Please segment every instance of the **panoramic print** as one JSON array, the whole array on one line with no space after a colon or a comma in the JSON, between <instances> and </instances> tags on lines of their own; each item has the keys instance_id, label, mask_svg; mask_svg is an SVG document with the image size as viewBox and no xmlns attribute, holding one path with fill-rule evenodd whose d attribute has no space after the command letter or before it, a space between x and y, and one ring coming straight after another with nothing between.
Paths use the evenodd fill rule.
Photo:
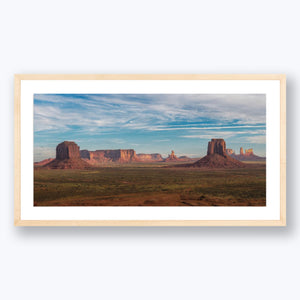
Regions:
<instances>
[{"instance_id":1,"label":"panoramic print","mask_svg":"<svg viewBox=\"0 0 300 300\"><path fill-rule=\"evenodd\" d=\"M266 94L34 94L34 206L266 206Z\"/></svg>"}]
</instances>

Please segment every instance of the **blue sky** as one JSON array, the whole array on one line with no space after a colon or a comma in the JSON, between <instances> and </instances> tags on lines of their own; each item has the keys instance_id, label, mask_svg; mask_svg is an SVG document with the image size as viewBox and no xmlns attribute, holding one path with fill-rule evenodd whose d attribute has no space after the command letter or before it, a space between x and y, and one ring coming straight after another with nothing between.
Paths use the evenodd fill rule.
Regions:
<instances>
[{"instance_id":1,"label":"blue sky","mask_svg":"<svg viewBox=\"0 0 300 300\"><path fill-rule=\"evenodd\" d=\"M256 154L265 156L266 114L266 98L264 94L206 94L49 94L34 94L34 160L36 161L55 156L56 145L65 140L76 142L83 149L93 150L110 149L135 149L137 153L160 153L166 157L173 149L176 155L186 155L192 157L199 157L205 155L208 141L212 138L225 138L227 148L231 148L238 152L241 145L244 149L253 148Z\"/></svg>"}]
</instances>

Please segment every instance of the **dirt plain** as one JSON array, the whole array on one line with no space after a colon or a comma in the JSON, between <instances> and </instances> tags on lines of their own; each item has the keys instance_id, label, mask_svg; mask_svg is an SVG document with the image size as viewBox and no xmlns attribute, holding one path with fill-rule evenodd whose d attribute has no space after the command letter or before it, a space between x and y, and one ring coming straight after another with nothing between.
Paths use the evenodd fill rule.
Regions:
<instances>
[{"instance_id":1,"label":"dirt plain","mask_svg":"<svg viewBox=\"0 0 300 300\"><path fill-rule=\"evenodd\" d=\"M161 163L154 163L110 164L88 170L74 170L68 169L64 170L46 169L35 166L34 175L34 206L266 206L266 167L265 162L247 163L247 168L231 169L177 168L174 163Z\"/></svg>"}]
</instances>

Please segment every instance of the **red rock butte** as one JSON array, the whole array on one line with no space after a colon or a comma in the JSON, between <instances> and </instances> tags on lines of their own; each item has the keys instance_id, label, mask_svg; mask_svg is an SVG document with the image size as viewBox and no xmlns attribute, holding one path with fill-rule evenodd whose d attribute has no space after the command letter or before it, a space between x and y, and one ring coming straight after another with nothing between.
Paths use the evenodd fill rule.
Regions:
<instances>
[{"instance_id":1,"label":"red rock butte","mask_svg":"<svg viewBox=\"0 0 300 300\"><path fill-rule=\"evenodd\" d=\"M56 146L56 159L44 165L44 168L55 169L86 169L90 168L90 165L86 162L80 158L80 152L79 147L75 142L65 141Z\"/></svg>"},{"instance_id":2,"label":"red rock butte","mask_svg":"<svg viewBox=\"0 0 300 300\"><path fill-rule=\"evenodd\" d=\"M226 144L224 140L225 139L212 139L208 144L207 155L199 160L192 164L186 165L183 166L185 167L204 168L214 169L221 168L219 169L226 168L232 169L237 168L244 168L245 164L229 156L226 151Z\"/></svg>"}]
</instances>

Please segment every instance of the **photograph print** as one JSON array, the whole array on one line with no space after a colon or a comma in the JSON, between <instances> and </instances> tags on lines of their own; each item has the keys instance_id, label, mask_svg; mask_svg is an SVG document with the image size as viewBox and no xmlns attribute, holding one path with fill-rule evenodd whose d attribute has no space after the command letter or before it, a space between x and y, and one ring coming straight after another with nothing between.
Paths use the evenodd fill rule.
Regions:
<instances>
[{"instance_id":1,"label":"photograph print","mask_svg":"<svg viewBox=\"0 0 300 300\"><path fill-rule=\"evenodd\" d=\"M266 206L266 94L34 94L34 206Z\"/></svg>"}]
</instances>

